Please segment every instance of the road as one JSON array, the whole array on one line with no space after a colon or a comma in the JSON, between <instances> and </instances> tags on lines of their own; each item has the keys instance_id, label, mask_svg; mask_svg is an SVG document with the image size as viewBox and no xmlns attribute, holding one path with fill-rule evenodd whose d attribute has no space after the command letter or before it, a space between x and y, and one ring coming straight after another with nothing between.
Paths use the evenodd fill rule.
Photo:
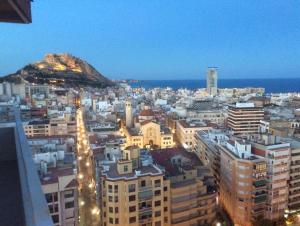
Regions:
<instances>
[{"instance_id":1,"label":"road","mask_svg":"<svg viewBox=\"0 0 300 226\"><path fill-rule=\"evenodd\" d=\"M79 108L76 113L77 123L77 178L79 186L79 226L100 226L100 221L99 210L96 204L96 196L94 174L92 158L92 153L89 145L88 138L86 133L83 119L82 110Z\"/></svg>"}]
</instances>

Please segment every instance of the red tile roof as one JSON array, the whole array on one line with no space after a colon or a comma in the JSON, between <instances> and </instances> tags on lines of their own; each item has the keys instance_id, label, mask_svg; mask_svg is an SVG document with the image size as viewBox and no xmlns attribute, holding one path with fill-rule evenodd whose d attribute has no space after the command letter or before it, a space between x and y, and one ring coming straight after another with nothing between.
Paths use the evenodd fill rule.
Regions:
<instances>
[{"instance_id":1,"label":"red tile roof","mask_svg":"<svg viewBox=\"0 0 300 226\"><path fill-rule=\"evenodd\" d=\"M143 110L140 112L140 116L154 116L154 112L150 109L146 109L148 110Z\"/></svg>"}]
</instances>

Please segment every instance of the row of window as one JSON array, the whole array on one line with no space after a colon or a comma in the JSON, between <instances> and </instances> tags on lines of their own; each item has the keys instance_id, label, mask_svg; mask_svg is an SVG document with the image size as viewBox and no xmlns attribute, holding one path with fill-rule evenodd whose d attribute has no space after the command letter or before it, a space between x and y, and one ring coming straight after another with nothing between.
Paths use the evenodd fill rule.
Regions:
<instances>
[{"instance_id":1,"label":"row of window","mask_svg":"<svg viewBox=\"0 0 300 226\"><path fill-rule=\"evenodd\" d=\"M109 193L113 193L114 190L114 193L118 193L119 190L118 185L114 185L114 188L112 185L108 185L108 191ZM137 191L136 190L136 185L134 184L129 184L128 187L128 191L129 193ZM154 181L154 186L156 187L160 187L161 185L161 179L160 181L159 179ZM140 186L142 187L146 187L147 184L145 180L143 180L140 182ZM124 168L124 172L128 171L128 166L127 168L125 164Z\"/></svg>"}]
</instances>

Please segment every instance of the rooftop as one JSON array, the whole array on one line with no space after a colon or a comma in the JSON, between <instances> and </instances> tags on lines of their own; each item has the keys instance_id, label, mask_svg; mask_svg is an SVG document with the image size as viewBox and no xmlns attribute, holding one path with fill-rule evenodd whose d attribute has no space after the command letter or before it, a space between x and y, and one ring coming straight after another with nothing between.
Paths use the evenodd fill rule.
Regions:
<instances>
[{"instance_id":1,"label":"rooftop","mask_svg":"<svg viewBox=\"0 0 300 226\"><path fill-rule=\"evenodd\" d=\"M166 148L168 149L164 149L154 150L150 152L155 163L163 167L170 176L178 175L181 174L180 170L178 166L186 170L189 170L197 166L201 166L203 165L195 153L186 151L184 148ZM181 156L183 159L180 164L176 163L175 164L172 162L172 158L176 156Z\"/></svg>"}]
</instances>

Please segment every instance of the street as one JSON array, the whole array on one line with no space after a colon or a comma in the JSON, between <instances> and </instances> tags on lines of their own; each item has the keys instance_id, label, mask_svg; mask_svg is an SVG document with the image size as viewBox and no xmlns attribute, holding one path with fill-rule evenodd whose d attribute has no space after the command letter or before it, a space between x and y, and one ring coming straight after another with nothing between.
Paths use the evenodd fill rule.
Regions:
<instances>
[{"instance_id":1,"label":"street","mask_svg":"<svg viewBox=\"0 0 300 226\"><path fill-rule=\"evenodd\" d=\"M90 147L89 146L88 138L85 129L82 112L80 108L76 111L77 125L77 171L78 171L77 175L79 194L79 225L84 226L96 226L100 225L100 219L99 210L96 204L96 195L93 164L91 156L92 156Z\"/></svg>"}]
</instances>

